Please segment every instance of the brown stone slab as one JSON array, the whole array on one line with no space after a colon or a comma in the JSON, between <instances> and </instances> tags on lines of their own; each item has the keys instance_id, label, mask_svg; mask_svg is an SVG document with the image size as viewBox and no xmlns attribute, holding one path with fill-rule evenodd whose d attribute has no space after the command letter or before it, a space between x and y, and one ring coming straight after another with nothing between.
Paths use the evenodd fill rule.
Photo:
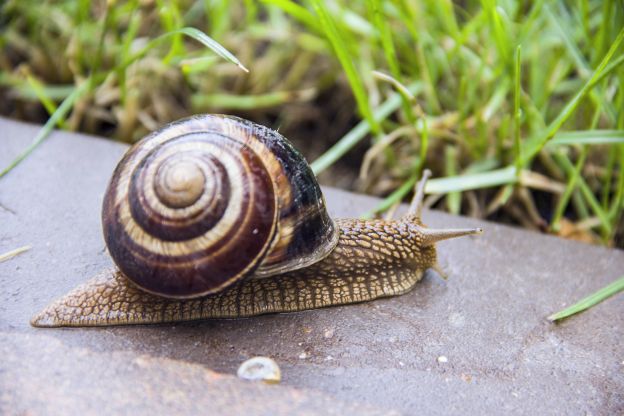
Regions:
<instances>
[{"instance_id":1,"label":"brown stone slab","mask_svg":"<svg viewBox=\"0 0 624 416\"><path fill-rule=\"evenodd\" d=\"M271 315L241 320L222 320L172 325L79 329L34 329L27 323L34 313L111 263L104 246L100 228L100 206L106 182L126 146L81 135L57 132L12 173L0 180L0 254L30 243L33 249L0 265L0 407L18 412L46 413L45 409L72 412L122 409L125 402L133 404L128 413L177 411L190 414L198 408L171 405L171 400L192 404L203 387L223 398L211 410L219 413L227 403L237 402L243 409L262 414L265 409L248 394L266 394L283 413L347 412L354 408L373 413L379 409L407 413L447 414L472 413L495 414L621 414L624 410L624 296L617 296L559 325L548 323L544 317L616 279L624 272L624 252L576 243L500 225L428 211L424 221L432 226L481 226L485 235L439 243L440 262L450 276L445 283L431 271L413 291L403 296L362 304L291 314ZM281 365L283 380L280 386L257 386L211 372L233 375L241 362L254 355L270 355ZM0 166L5 166L33 139L38 127L0 119ZM376 204L377 199L324 188L330 211L337 216L358 216ZM199 380L187 390L168 376L180 374L181 379ZM121 394L141 385L140 395ZM140 370L140 363L148 363L148 370ZM171 389L173 396L158 394ZM295 398L304 398L304 407Z\"/></svg>"},{"instance_id":2,"label":"brown stone slab","mask_svg":"<svg viewBox=\"0 0 624 416\"><path fill-rule=\"evenodd\" d=\"M352 414L379 415L400 414L396 411L379 410L367 405L349 404L324 393L281 386L268 386L261 383L246 382L229 375L220 374L196 363L123 351L95 352L88 348L68 347L60 340L46 335L2 332L0 336L0 353L3 359L0 400L2 414L50 414L61 415L78 414L127 415L148 414L290 415L297 414L339 415ZM36 358L24 359L24 351L37 352Z\"/></svg>"}]
</instances>

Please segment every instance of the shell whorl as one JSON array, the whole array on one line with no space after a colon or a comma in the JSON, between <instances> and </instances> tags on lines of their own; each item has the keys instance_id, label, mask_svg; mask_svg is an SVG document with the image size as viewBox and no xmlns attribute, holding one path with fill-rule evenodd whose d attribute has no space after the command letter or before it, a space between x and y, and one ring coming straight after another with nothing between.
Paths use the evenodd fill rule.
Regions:
<instances>
[{"instance_id":1,"label":"shell whorl","mask_svg":"<svg viewBox=\"0 0 624 416\"><path fill-rule=\"evenodd\" d=\"M131 147L115 170L105 197L102 216L105 239L110 253L120 270L135 284L148 292L167 297L180 298L197 297L216 292L262 268L282 270L300 267L325 256L333 247L337 234L324 208L322 195L311 173L301 176L300 171L310 170L303 159L283 137L268 129L261 129L255 124L232 117L205 115L182 120L164 127ZM311 240L302 234L318 227Z\"/></svg>"}]
</instances>

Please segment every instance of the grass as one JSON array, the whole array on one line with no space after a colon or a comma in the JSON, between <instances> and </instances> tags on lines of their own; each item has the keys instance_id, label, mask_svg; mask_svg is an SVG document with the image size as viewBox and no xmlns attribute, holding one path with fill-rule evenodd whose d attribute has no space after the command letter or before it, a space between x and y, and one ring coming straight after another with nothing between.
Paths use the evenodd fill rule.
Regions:
<instances>
[{"instance_id":1,"label":"grass","mask_svg":"<svg viewBox=\"0 0 624 416\"><path fill-rule=\"evenodd\" d=\"M31 245L26 245L28 246L23 246L13 250L3 253L0 254L0 263L1 263L21 254L31 249Z\"/></svg>"},{"instance_id":2,"label":"grass","mask_svg":"<svg viewBox=\"0 0 624 416\"><path fill-rule=\"evenodd\" d=\"M65 118L76 102L88 89L90 82L88 81L83 83L80 87L74 89L68 97L66 97L58 108L54 107L50 109L51 113L50 117L28 147L19 155L5 168L0 173L0 178L7 174L20 163L42 143L48 136L56 124L63 125Z\"/></svg>"},{"instance_id":3,"label":"grass","mask_svg":"<svg viewBox=\"0 0 624 416\"><path fill-rule=\"evenodd\" d=\"M350 188L384 197L371 216L406 200L424 166L435 172L426 190L434 196L428 201L452 212L511 223L560 234L565 221L585 240L624 248L624 28L624 11L618 2L597 0L473 1L458 2L430 0L322 0L203 1L195 0L59 1L7 0L1 7L0 93L4 96L0 113L47 124L16 162L0 170L3 177L40 144L54 127L91 132L131 143L165 122L196 112L233 112L272 126L298 141L307 155L316 155L310 166L323 182L340 183L346 168L366 161L358 175L357 168L346 172Z\"/></svg>"},{"instance_id":4,"label":"grass","mask_svg":"<svg viewBox=\"0 0 624 416\"><path fill-rule=\"evenodd\" d=\"M559 321L573 315L581 312L620 292L624 290L624 275L612 283L590 295L582 299L573 305L549 316L547 319L551 321Z\"/></svg>"}]
</instances>

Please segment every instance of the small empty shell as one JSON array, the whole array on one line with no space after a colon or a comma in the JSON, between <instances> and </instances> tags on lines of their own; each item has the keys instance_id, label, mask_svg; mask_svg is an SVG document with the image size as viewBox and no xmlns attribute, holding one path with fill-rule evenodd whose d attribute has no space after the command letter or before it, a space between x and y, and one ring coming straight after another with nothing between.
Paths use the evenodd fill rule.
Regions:
<instances>
[{"instance_id":1,"label":"small empty shell","mask_svg":"<svg viewBox=\"0 0 624 416\"><path fill-rule=\"evenodd\" d=\"M279 367L273 359L267 357L257 356L259 357L254 357L243 362L237 370L237 377L248 380L260 380L266 383L275 384L281 382L281 372Z\"/></svg>"}]
</instances>

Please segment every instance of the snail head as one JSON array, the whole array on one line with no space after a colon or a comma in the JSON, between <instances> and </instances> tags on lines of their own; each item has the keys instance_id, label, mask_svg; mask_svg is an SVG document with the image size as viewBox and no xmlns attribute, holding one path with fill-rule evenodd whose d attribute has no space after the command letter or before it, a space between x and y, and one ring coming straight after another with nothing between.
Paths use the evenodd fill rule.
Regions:
<instances>
[{"instance_id":1,"label":"snail head","mask_svg":"<svg viewBox=\"0 0 624 416\"><path fill-rule=\"evenodd\" d=\"M425 193L426 184L431 175L431 171L427 168L423 173L422 177L415 187L414 196L407 213L401 220L407 224L411 235L417 240L423 251L424 257L427 261L429 267L433 269L442 277L446 279L447 275L442 269L438 262L435 248L435 244L440 241L469 235L482 234L483 228L459 228L437 229L427 228L423 223L421 219Z\"/></svg>"}]
</instances>

